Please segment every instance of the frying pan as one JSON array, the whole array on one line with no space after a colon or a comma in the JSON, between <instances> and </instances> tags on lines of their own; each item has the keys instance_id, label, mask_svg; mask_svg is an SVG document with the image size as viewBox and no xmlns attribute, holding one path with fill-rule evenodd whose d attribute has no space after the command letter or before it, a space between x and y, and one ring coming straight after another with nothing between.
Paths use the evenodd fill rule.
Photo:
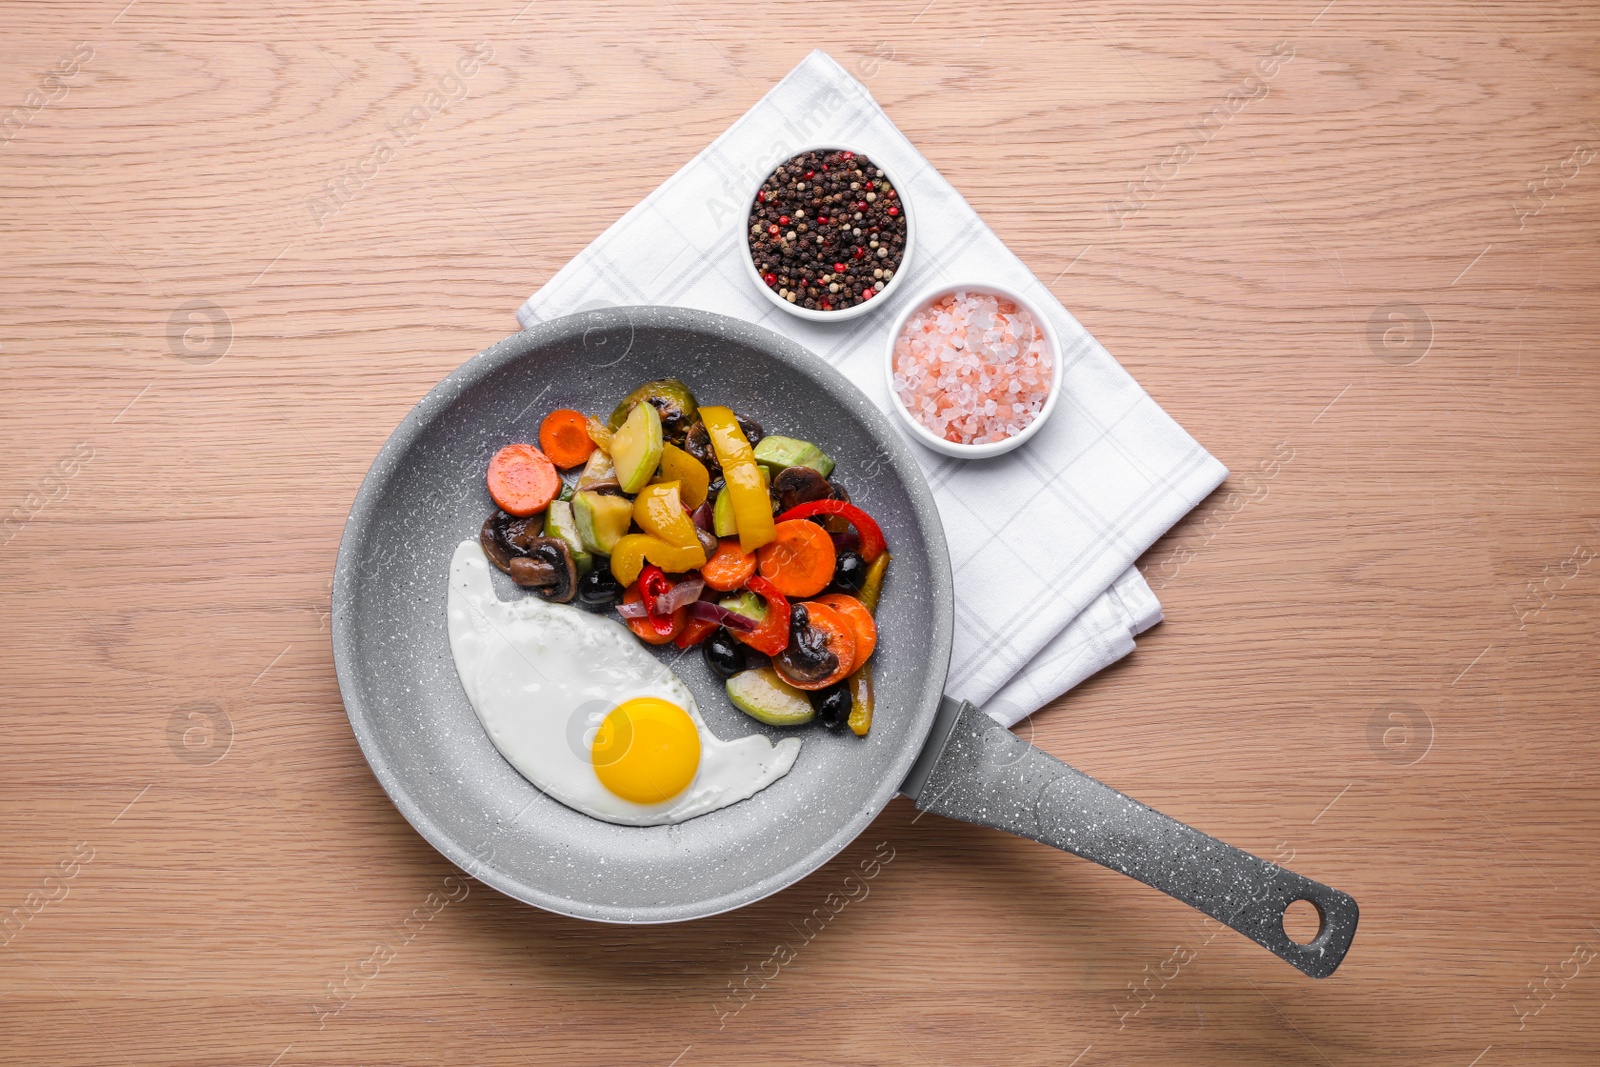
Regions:
<instances>
[{"instance_id":1,"label":"frying pan","mask_svg":"<svg viewBox=\"0 0 1600 1067\"><path fill-rule=\"evenodd\" d=\"M635 307L583 312L535 326L482 352L449 375L408 414L381 450L355 498L339 549L332 600L332 639L338 679L352 729L377 778L405 818L451 862L505 894L555 912L603 922L650 923L700 918L751 903L802 879L849 844L899 791L920 809L1028 837L1107 866L1198 908L1316 978L1333 973L1350 946L1359 913L1352 897L1237 849L1146 807L1023 741L969 704L944 696L954 617L951 571L940 519L915 458L885 416L832 366L786 338L748 322L690 309ZM482 477L489 457L506 442L529 439L544 413L559 406L604 412L641 380L680 377L707 403L727 404L771 430L813 440L838 462L835 476L882 526L894 556L879 606L875 719L866 738L807 727L791 773L750 799L673 826L627 827L590 819L543 794L502 759L479 724L456 677L446 629L446 579L452 551L492 510ZM659 654L693 691L711 731L726 739L760 731L775 739L795 733L758 723L734 709L700 655L665 647ZM1297 944L1283 931L1282 912L1295 900L1309 900L1320 914L1320 930L1308 944ZM501 598L524 595L496 572Z\"/></svg>"}]
</instances>

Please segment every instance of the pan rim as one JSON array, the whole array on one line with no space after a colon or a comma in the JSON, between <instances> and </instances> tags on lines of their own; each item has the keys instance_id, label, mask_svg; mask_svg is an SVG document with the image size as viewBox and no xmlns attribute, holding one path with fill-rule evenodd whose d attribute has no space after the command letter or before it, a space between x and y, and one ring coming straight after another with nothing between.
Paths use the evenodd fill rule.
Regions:
<instances>
[{"instance_id":1,"label":"pan rim","mask_svg":"<svg viewBox=\"0 0 1600 1067\"><path fill-rule=\"evenodd\" d=\"M953 640L953 581L943 527L928 484L907 443L885 413L829 363L788 337L747 321L696 309L649 305L633 305L574 313L539 323L490 346L452 370L410 409L376 454L355 495L342 533L334 571L331 638L336 675L346 713L364 758L395 808L430 845L468 875L504 894L548 911L586 920L633 925L668 923L709 917L748 905L798 882L839 854L874 821L893 796L926 742L946 681ZM933 623L926 653L929 668L919 697L907 705L916 715L906 744L871 795L829 838L788 866L720 896L642 908L602 904L548 892L475 857L461 840L434 821L400 774L388 762L361 693L355 627L350 606L359 577L356 558L365 527L399 467L397 461L450 402L489 375L533 350L613 325L620 314L630 326L694 332L743 342L811 379L869 427L911 501L915 522L928 552Z\"/></svg>"}]
</instances>

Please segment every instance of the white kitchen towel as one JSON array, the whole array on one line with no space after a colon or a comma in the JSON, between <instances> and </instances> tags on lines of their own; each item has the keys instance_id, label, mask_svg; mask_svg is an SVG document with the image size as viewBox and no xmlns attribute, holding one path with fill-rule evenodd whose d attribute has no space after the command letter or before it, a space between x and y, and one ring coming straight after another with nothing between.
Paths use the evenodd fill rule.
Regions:
<instances>
[{"instance_id":1,"label":"white kitchen towel","mask_svg":"<svg viewBox=\"0 0 1600 1067\"><path fill-rule=\"evenodd\" d=\"M1003 244L969 205L907 140L862 86L824 53L816 50L715 141L569 262L517 312L522 327L579 310L615 305L660 304L698 308L754 321L794 339L836 367L886 411L892 405L883 370L888 329L900 306L934 283L986 279L1020 291L1045 311L1062 344L1062 397L1051 419L1028 444L1000 458L961 462L911 444L932 488L949 541L956 596L956 629L947 692L975 702L1008 726L1133 649L1133 636L1160 618L1159 603L1132 564L1150 545L1221 482L1228 472L1175 423ZM832 141L852 145L893 170L917 232L908 276L881 309L842 323L812 323L772 307L744 271L742 231L753 183L803 146Z\"/></svg>"}]
</instances>

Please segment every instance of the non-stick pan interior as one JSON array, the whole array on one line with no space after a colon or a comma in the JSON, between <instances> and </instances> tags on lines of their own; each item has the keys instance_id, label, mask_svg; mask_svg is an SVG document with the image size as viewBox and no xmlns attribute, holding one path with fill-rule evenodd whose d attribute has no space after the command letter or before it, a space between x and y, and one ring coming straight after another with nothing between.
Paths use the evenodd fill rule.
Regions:
<instances>
[{"instance_id":1,"label":"non-stick pan interior","mask_svg":"<svg viewBox=\"0 0 1600 1067\"><path fill-rule=\"evenodd\" d=\"M377 776L405 817L452 862L509 895L554 911L599 920L634 922L674 921L709 915L758 899L802 877L853 840L892 796L931 725L948 664L952 624L951 580L942 529L922 476L895 430L871 403L821 359L770 331L726 317L686 309L618 308L571 316L534 327L487 350L452 373L409 414L379 454L357 497L341 544L333 598L334 648L341 691L355 733ZM452 551L493 510L482 477L489 457L508 441L535 440L540 417L557 406L604 413L641 381L668 376L684 379L704 404L724 403L772 431L815 441L838 462L837 477L884 528L893 556L879 612L876 718L868 738L803 726L801 752L790 775L750 800L673 827L633 828L598 822L545 797L501 758L481 728L457 681L445 629L446 574ZM757 723L734 708L698 653L659 652L694 692L711 730L725 739L757 731L777 737L795 734ZM525 596L506 581L502 597Z\"/></svg>"}]
</instances>

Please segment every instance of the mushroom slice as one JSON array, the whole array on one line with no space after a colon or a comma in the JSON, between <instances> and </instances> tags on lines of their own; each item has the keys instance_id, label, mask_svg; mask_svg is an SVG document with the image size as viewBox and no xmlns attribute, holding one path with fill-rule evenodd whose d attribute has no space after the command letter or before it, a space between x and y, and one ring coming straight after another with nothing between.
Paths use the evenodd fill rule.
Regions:
<instances>
[{"instance_id":1,"label":"mushroom slice","mask_svg":"<svg viewBox=\"0 0 1600 1067\"><path fill-rule=\"evenodd\" d=\"M821 474L812 468L801 466L791 466L782 471L772 480L771 493L777 502L779 512L785 512L801 504L831 498L834 489Z\"/></svg>"},{"instance_id":2,"label":"mushroom slice","mask_svg":"<svg viewBox=\"0 0 1600 1067\"><path fill-rule=\"evenodd\" d=\"M721 467L710 440L709 432L703 423L696 421L687 431L684 444L685 450L707 467L714 480L720 480Z\"/></svg>"},{"instance_id":3,"label":"mushroom slice","mask_svg":"<svg viewBox=\"0 0 1600 1067\"><path fill-rule=\"evenodd\" d=\"M493 565L503 572L510 573L510 566L514 553L504 541L502 535L503 523L510 517L501 512L496 511L487 518L480 531L480 544L486 556Z\"/></svg>"},{"instance_id":4,"label":"mushroom slice","mask_svg":"<svg viewBox=\"0 0 1600 1067\"><path fill-rule=\"evenodd\" d=\"M543 538L544 513L524 518L506 517L500 529L501 540L516 554L524 554L530 552L534 544Z\"/></svg>"},{"instance_id":5,"label":"mushroom slice","mask_svg":"<svg viewBox=\"0 0 1600 1067\"><path fill-rule=\"evenodd\" d=\"M762 426L753 419L734 413L741 430L752 447L760 443L765 435Z\"/></svg>"},{"instance_id":6,"label":"mushroom slice","mask_svg":"<svg viewBox=\"0 0 1600 1067\"><path fill-rule=\"evenodd\" d=\"M565 542L553 537L538 537L532 539L525 556L514 558L510 561L508 572L519 585L534 589L547 601L562 603L570 602L576 594L578 576L574 560Z\"/></svg>"},{"instance_id":7,"label":"mushroom slice","mask_svg":"<svg viewBox=\"0 0 1600 1067\"><path fill-rule=\"evenodd\" d=\"M793 680L803 683L818 682L834 673L839 665L838 656L828 648L826 633L810 625L809 617L804 604L794 604L791 610L791 638L785 649L774 658L783 667L783 673Z\"/></svg>"}]
</instances>

